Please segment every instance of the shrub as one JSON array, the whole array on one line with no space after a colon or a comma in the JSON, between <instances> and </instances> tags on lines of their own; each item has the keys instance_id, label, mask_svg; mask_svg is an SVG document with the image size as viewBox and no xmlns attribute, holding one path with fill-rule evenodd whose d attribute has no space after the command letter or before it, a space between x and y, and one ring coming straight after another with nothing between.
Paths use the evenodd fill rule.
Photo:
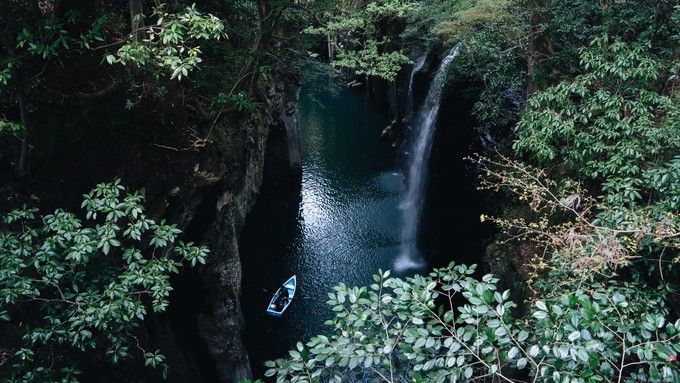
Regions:
<instances>
[{"instance_id":1,"label":"shrub","mask_svg":"<svg viewBox=\"0 0 680 383\"><path fill-rule=\"evenodd\" d=\"M11 381L41 381L60 378L72 381L77 373L77 361L88 353L101 353L113 364L134 356L144 356L145 365L167 372L164 356L157 351L144 349L144 342L138 338L141 324L150 309L159 313L167 309L170 290L170 274L178 272L182 260L193 265L204 262L209 249L176 240L181 231L175 226L162 221L157 223L144 215L143 196L139 193L129 193L118 181L100 184L84 197L85 220L81 220L73 213L60 209L51 214L39 216L37 209L26 207L12 211L3 217L0 243L0 318L17 326L23 334L22 346L14 356L15 367Z\"/></svg>"},{"instance_id":2,"label":"shrub","mask_svg":"<svg viewBox=\"0 0 680 383\"><path fill-rule=\"evenodd\" d=\"M516 306L510 299L510 292L497 290L498 279L488 274L480 280L471 277L476 268L452 264L426 275L403 279L393 278L386 272L374 275L375 283L368 287L349 287L342 284L334 288L328 301L336 315L328 322L332 330L330 336L315 336L306 344L298 343L288 358L267 362L267 376L277 375L277 382L362 381L411 382L502 381L579 382L608 381L631 382L674 382L680 380L680 367L674 361L680 349L680 321L669 323L666 318L668 312L664 304L665 290L649 289L639 284L610 281L570 290L535 301L525 318L514 320L511 312Z\"/></svg>"}]
</instances>

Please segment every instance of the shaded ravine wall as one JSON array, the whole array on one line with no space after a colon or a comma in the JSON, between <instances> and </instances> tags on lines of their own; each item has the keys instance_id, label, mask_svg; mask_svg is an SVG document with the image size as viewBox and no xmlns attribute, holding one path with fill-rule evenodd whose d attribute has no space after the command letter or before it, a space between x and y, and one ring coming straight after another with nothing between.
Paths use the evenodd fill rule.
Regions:
<instances>
[{"instance_id":1,"label":"shaded ravine wall","mask_svg":"<svg viewBox=\"0 0 680 383\"><path fill-rule=\"evenodd\" d=\"M10 171L0 171L0 182L8 187L2 189L3 208L19 194L38 195L44 213L62 207L79 213L81 196L98 183L120 178L128 190L144 190L148 216L158 221L163 219L185 231L182 239L208 246L211 250L205 266L185 267L174 279L167 313L149 315L137 336L148 350L159 349L166 355L170 371L169 382L237 382L250 376L250 368L242 337L243 323L241 308L241 267L237 241L243 222L259 192L267 151L278 153L270 160L282 164L279 171L284 177L299 178L300 168L297 128L297 93L299 85L295 75L279 70L270 82L258 85L258 101L264 106L252 113L231 112L211 129L210 123L197 123L189 111L177 107L172 122L161 121L152 113L135 113L124 108L125 94L120 94L86 103L77 103L44 116L44 121L35 121L40 131L54 131L56 136L36 137L36 149L30 181L16 179ZM158 375L134 359L114 367L98 359L82 366L84 381L112 382L134 377L144 381L160 380ZM203 147L191 146L196 137L206 136L210 130L209 142ZM50 148L42 154L36 150Z\"/></svg>"},{"instance_id":2,"label":"shaded ravine wall","mask_svg":"<svg viewBox=\"0 0 680 383\"><path fill-rule=\"evenodd\" d=\"M196 241L209 247L211 251L207 264L196 271L188 270L177 278L168 315L157 319L153 327L158 330L159 344L164 342L170 365L182 366L173 377L172 382L201 381L237 382L251 376L249 361L242 336L244 324L241 302L241 261L238 246L238 241L243 224L258 195L262 181L265 162L276 164L276 175L294 180L300 177L300 162L297 111L298 83L295 78L288 77L269 85L266 113L243 122L242 127L248 134L243 147L246 153L240 162L242 172L232 185L216 183L201 194L199 203L190 205L187 216L180 220L186 222L186 240ZM224 173L220 178L230 177ZM197 343L196 334L201 339Z\"/></svg>"}]
</instances>

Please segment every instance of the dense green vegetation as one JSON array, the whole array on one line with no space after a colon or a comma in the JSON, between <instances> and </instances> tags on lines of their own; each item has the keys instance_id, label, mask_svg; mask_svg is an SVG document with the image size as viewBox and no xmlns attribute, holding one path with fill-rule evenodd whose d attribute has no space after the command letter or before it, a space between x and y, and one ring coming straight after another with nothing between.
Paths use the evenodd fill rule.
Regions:
<instances>
[{"instance_id":1,"label":"dense green vegetation","mask_svg":"<svg viewBox=\"0 0 680 383\"><path fill-rule=\"evenodd\" d=\"M37 210L26 207L9 212L3 219L3 229L0 233L0 287L0 316L3 321L22 320L26 329L21 347L16 352L16 363L10 381L75 381L79 372L72 363L92 352L100 353L113 364L138 354L145 359L145 364L168 374L163 355L157 351L145 349L145 340L138 339L135 332L147 315L147 305L156 313L166 310L170 290L170 273L177 273L183 261L192 265L204 262L209 249L176 240L180 230L164 222L157 223L145 216L142 195L138 193L126 193L125 188L117 182L99 185L84 197L82 206L86 212L84 223L72 213L60 209L51 214L39 216ZM30 319L22 315L27 309L32 313ZM143 255L148 249L151 253L148 258ZM54 348L62 350L55 356Z\"/></svg>"},{"instance_id":2,"label":"dense green vegetation","mask_svg":"<svg viewBox=\"0 0 680 383\"><path fill-rule=\"evenodd\" d=\"M181 146L202 146L211 141L213 132L195 132L205 121L216 122L230 117L231 112L250 111L263 99L264 87L275 71L299 67L304 62L302 52L310 39L300 32L312 23L313 16L325 8L324 1L278 1L261 0L189 2L131 0L127 2L105 1L90 4L62 0L41 2L11 1L3 6L0 60L0 130L8 143L0 154L5 162L12 164L20 175L28 175L32 168L39 168L42 163L31 164L31 156L43 160L62 148L51 148L60 128L44 118L63 108L81 110L107 99L125 98L125 106L138 120L173 121L174 125L181 125L192 134Z\"/></svg>"},{"instance_id":3,"label":"dense green vegetation","mask_svg":"<svg viewBox=\"0 0 680 383\"><path fill-rule=\"evenodd\" d=\"M336 4L337 11L327 16L320 26L308 28L305 33L327 37L328 55L333 65L351 70L358 75L372 76L389 80L394 80L400 69L411 61L405 54L403 49L390 40L390 35L399 32L399 21L404 19L406 15L416 9L417 3L410 0L388 0L376 2L357 2L348 5ZM396 27L388 25L391 23L397 23Z\"/></svg>"},{"instance_id":4,"label":"dense green vegetation","mask_svg":"<svg viewBox=\"0 0 680 383\"><path fill-rule=\"evenodd\" d=\"M205 263L207 249L176 240L182 235L175 225L145 216L145 192L126 194L120 183L103 183L86 196L81 211L74 200L74 185L63 179L75 170L54 160L69 154L110 147L117 157L110 159L114 167L129 154L155 147L177 155L171 160L164 152L155 164L143 159L132 165L146 176L164 174L154 180L156 187L169 178L184 179L199 165L200 156L216 162L244 150L246 138L227 136L238 125L263 115L274 76L297 75L313 37L300 32L313 24L314 17L329 6L323 1L238 0L234 1L76 1L62 0L31 2L10 0L2 3L0 38L0 155L2 183L0 269L0 381L73 381L93 378L104 366L118 366L118 377L137 373L139 380L160 378L173 371L148 337L149 316L167 309L171 274L179 272L181 260L192 265ZM118 176L130 183L130 171L100 167L95 174L75 174L90 188L93 178L99 182ZM208 169L195 173L204 185L217 181ZM78 157L78 162L100 164L101 152ZM59 183L65 188L56 195L46 195L44 186ZM52 214L39 214L40 206L61 207ZM237 161L228 157L224 161L236 168ZM99 135L110 141L103 144L95 141ZM159 168L172 166L173 176Z\"/></svg>"},{"instance_id":5,"label":"dense green vegetation","mask_svg":"<svg viewBox=\"0 0 680 383\"><path fill-rule=\"evenodd\" d=\"M505 285L491 273L478 279L475 266L453 265L404 280L381 271L367 287L337 286L328 299L336 315L329 323L329 334L301 341L288 357L267 363L267 375L280 381L491 382L680 382L680 318L679 300L680 200L680 6L676 0L300 0L162 1L10 1L2 7L0 39L0 158L14 181L32 185L33 170L48 165L61 142L54 139L63 127L51 115L84 109L104 100L116 103L117 116L126 111L140 122L140 135L173 136L172 146L158 145L175 152L194 153L222 139L220 128L256 116L270 100L270 83L279 72L298 73L309 51L320 50L334 66L385 82L396 81L416 56L461 44L453 76L464 77L479 97L473 109L480 133L506 131L496 152L471 158L481 175L480 188L499 197L504 207L481 216L501 229L497 239L504 256L524 263L524 270L491 270L513 273L522 289ZM171 373L164 356L141 337L144 318L167 309L171 276L184 264L205 264L209 249L179 240L180 230L174 225L146 217L143 193L129 193L117 182L100 184L84 197L81 211L65 208L41 215L35 200L8 201L0 225L0 320L18 341L0 352L1 378L13 381L77 381L81 368L132 360L151 368L148 376L164 377ZM251 142L246 138L225 144L237 152Z\"/></svg>"},{"instance_id":6,"label":"dense green vegetation","mask_svg":"<svg viewBox=\"0 0 680 383\"><path fill-rule=\"evenodd\" d=\"M510 298L510 292L497 290L498 280L491 275L484 276L481 281L471 277L476 268L452 265L429 274L406 279L390 278L389 271L375 276L376 283L367 288L339 286L331 293L329 302L337 314L329 323L334 331L331 336L316 336L305 345L299 343L288 359L269 363L269 375L278 374L278 379L285 381L429 381L433 382L482 380L495 378L501 381L512 382L527 376L547 381L677 381L680 376L680 369L669 362L669 357L679 352L680 320L668 324L663 300L665 293L638 284L612 282L567 290L535 302L526 317L514 320L512 312L516 305ZM457 308L459 295L465 303Z\"/></svg>"},{"instance_id":7,"label":"dense green vegetation","mask_svg":"<svg viewBox=\"0 0 680 383\"><path fill-rule=\"evenodd\" d=\"M338 286L328 300L336 315L329 323L331 335L315 337L290 352L290 358L268 362L268 373L281 381L427 381L674 382L680 380L677 293L680 222L677 215L677 138L680 132L680 99L677 74L680 51L680 7L675 1L562 1L540 0L518 1L454 0L418 3L411 11L400 42L441 39L464 46L455 73L477 80L481 96L474 109L481 130L512 125L512 137L500 137L506 152L471 159L481 171L481 188L502 197L507 209L480 219L496 223L501 230L498 239L508 258L522 250L526 271L521 274L527 293L500 291L499 280L490 274L476 280L473 267L452 266L408 279L390 278L387 272L375 276L375 284L368 287ZM508 107L508 98L527 100L518 111Z\"/></svg>"}]
</instances>

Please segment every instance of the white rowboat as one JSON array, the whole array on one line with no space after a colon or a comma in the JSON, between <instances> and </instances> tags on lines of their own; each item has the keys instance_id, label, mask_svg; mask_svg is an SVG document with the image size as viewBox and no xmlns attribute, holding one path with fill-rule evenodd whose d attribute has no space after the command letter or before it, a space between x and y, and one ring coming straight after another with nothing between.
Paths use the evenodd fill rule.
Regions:
<instances>
[{"instance_id":1,"label":"white rowboat","mask_svg":"<svg viewBox=\"0 0 680 383\"><path fill-rule=\"evenodd\" d=\"M267 309L267 314L278 317L282 316L285 311L290 305L292 301L296 291L296 276L294 275L285 282L276 292L273 296L271 300Z\"/></svg>"}]
</instances>

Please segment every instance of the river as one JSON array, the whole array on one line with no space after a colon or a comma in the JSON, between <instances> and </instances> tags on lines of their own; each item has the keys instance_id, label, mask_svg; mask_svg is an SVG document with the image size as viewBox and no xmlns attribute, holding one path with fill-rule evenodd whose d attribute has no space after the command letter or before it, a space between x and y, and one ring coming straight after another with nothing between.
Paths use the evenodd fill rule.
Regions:
<instances>
[{"instance_id":1,"label":"river","mask_svg":"<svg viewBox=\"0 0 680 383\"><path fill-rule=\"evenodd\" d=\"M340 282L356 286L369 285L378 269L393 269L402 249L401 241L403 213L404 178L395 150L378 138L380 132L388 123L387 115L370 103L361 91L347 88L339 77L326 66L316 63L306 70L299 103L299 116L303 174L301 187L292 188L287 184L267 182L242 231L240 245L243 274L242 286L246 344L255 376L262 377L264 361L286 356L298 341L306 342L312 335L328 333L324 323L333 314L326 302L328 292ZM423 252L431 266L442 265L455 258L458 262L478 263L481 255L481 238L489 238L479 228L480 201L474 187L474 173L462 158L473 149L473 124L469 117L473 101L450 92L447 100L435 141L432 160L436 167L424 212ZM298 288L294 301L282 318L268 317L265 312L272 293L293 274L297 275ZM422 77L416 90L422 100L430 80ZM403 276L417 271L410 269L394 275ZM451 204L452 195L464 203Z\"/></svg>"},{"instance_id":2,"label":"river","mask_svg":"<svg viewBox=\"0 0 680 383\"><path fill-rule=\"evenodd\" d=\"M241 250L243 266L243 289L248 349L256 376L261 376L259 368L265 360L286 355L296 342L325 331L323 322L331 316L331 309L325 304L330 289L341 282L353 285L366 285L378 269L390 269L399 251L399 202L403 187L403 175L398 168L394 150L378 139L380 131L388 124L386 116L368 101L361 92L343 86L333 72L316 64L307 70L301 92L299 107L303 175L301 191L266 184L241 236ZM264 315L272 292L293 273L298 277L298 290L292 305L281 319Z\"/></svg>"}]
</instances>

